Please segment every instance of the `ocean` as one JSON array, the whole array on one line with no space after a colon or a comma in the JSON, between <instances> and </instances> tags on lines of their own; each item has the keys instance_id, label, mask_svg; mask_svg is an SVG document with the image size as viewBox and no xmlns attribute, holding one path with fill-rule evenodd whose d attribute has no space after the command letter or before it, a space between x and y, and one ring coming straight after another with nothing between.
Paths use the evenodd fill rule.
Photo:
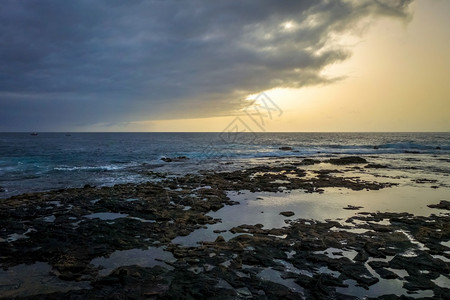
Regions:
<instances>
[{"instance_id":1,"label":"ocean","mask_svg":"<svg viewBox=\"0 0 450 300\"><path fill-rule=\"evenodd\" d=\"M396 168L424 176L429 175L444 178L450 174L450 133L252 133L225 132L221 133L42 133L33 136L29 133L0 133L0 199L23 193L82 186L86 184L98 186L110 186L115 184L132 182L136 183L152 180L147 173L151 171L172 174L183 174L205 169L213 169L222 166L244 166L288 157L324 157L348 155L359 155L370 158L374 162L392 165ZM160 158L175 158L187 157L175 162L165 162ZM293 150L280 150L280 147L291 147Z\"/></svg>"}]
</instances>

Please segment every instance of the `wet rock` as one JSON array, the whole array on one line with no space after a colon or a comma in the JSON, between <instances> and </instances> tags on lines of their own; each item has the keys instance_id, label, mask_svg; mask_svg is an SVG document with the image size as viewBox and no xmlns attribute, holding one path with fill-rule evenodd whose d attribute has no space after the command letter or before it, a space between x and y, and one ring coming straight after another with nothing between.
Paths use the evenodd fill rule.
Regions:
<instances>
[{"instance_id":1,"label":"wet rock","mask_svg":"<svg viewBox=\"0 0 450 300\"><path fill-rule=\"evenodd\" d=\"M396 269L403 269L407 270L409 274L415 275L415 274L419 275L418 270L425 270L438 272L442 274L447 274L450 272L450 268L448 264L439 259L433 257L429 254L425 252L421 252L416 256L411 257L407 256L397 255L389 262L389 267Z\"/></svg>"},{"instance_id":2,"label":"wet rock","mask_svg":"<svg viewBox=\"0 0 450 300\"><path fill-rule=\"evenodd\" d=\"M377 169L388 168L388 166L380 164L372 163L367 164L364 168L370 168Z\"/></svg>"},{"instance_id":3,"label":"wet rock","mask_svg":"<svg viewBox=\"0 0 450 300\"><path fill-rule=\"evenodd\" d=\"M185 156L180 156L176 157L172 157L174 158L166 157L162 157L161 160L165 162L180 162L184 161L189 160L189 158Z\"/></svg>"},{"instance_id":4,"label":"wet rock","mask_svg":"<svg viewBox=\"0 0 450 300\"><path fill-rule=\"evenodd\" d=\"M389 267L389 263L384 261L371 261L368 263L373 269L377 269Z\"/></svg>"},{"instance_id":5,"label":"wet rock","mask_svg":"<svg viewBox=\"0 0 450 300\"><path fill-rule=\"evenodd\" d=\"M288 146L282 146L284 147L279 147L279 150L285 151L289 151L293 150L293 148Z\"/></svg>"},{"instance_id":6,"label":"wet rock","mask_svg":"<svg viewBox=\"0 0 450 300\"><path fill-rule=\"evenodd\" d=\"M420 184L427 183L435 183L438 181L436 180L424 178L420 178L418 179L412 180L415 182Z\"/></svg>"},{"instance_id":7,"label":"wet rock","mask_svg":"<svg viewBox=\"0 0 450 300\"><path fill-rule=\"evenodd\" d=\"M312 165L320 163L320 161L319 160L311 159L304 159L298 164L304 166Z\"/></svg>"},{"instance_id":8,"label":"wet rock","mask_svg":"<svg viewBox=\"0 0 450 300\"><path fill-rule=\"evenodd\" d=\"M246 287L242 288L236 289L236 291L239 297L246 299L248 299L252 298L252 294L248 288Z\"/></svg>"},{"instance_id":9,"label":"wet rock","mask_svg":"<svg viewBox=\"0 0 450 300\"><path fill-rule=\"evenodd\" d=\"M364 207L360 206L346 205L348 206L343 208L343 209L350 210L358 210Z\"/></svg>"},{"instance_id":10,"label":"wet rock","mask_svg":"<svg viewBox=\"0 0 450 300\"><path fill-rule=\"evenodd\" d=\"M360 284L364 286L370 286L378 282L380 280L377 278L372 276L370 272L364 267L364 265L357 263L353 264L344 264L339 270L348 277L353 279L355 280Z\"/></svg>"},{"instance_id":11,"label":"wet rock","mask_svg":"<svg viewBox=\"0 0 450 300\"><path fill-rule=\"evenodd\" d=\"M208 216L208 212L235 203L227 197L227 192L244 190L278 191L276 180L290 181L283 184L289 189L303 189L308 192L315 192L322 187L334 186L355 189L379 189L387 185L357 179L333 176L338 170L319 170L316 178L302 178L306 173L295 164L272 167L263 166L225 173L205 172L200 175L185 175L175 179L168 177L157 183L131 184L100 188L68 189L51 192L21 195L0 202L0 241L6 240L13 233L23 234L32 227L37 231L27 232L27 238L8 243L0 242L0 262L3 268L38 261L49 261L55 275L69 281L88 280L93 289L51 295L54 299L103 298L122 299L126 298L197 299L213 298L230 299L243 298L296 299L304 297L314 299L353 299L335 292L337 287L346 287L343 280L352 279L365 288L377 281L367 269L366 261L383 278L393 278L397 275L386 268L404 269L408 271L409 290L431 286L430 282L441 275L449 274L448 263L429 255L446 255L447 248L440 242L447 241L450 234L449 217L441 216L417 217L409 214L387 213L364 213L348 218L355 228L363 228L372 231L362 234L331 229L348 228L335 221L319 222L311 220L289 220L286 227L266 229L261 224L236 226L231 231L242 234L227 241L220 235L214 242L202 242L193 247L171 244L175 237L189 234L205 225L220 222ZM148 249L148 247L162 247L176 258L165 263L164 267L145 268L136 266L118 268L103 278L90 263L94 258L113 256L113 252L134 249ZM280 277L303 287L304 295L295 292L285 285L264 280L259 276L265 267L279 272ZM408 232L430 249L428 254L405 258L399 255L416 246L399 230ZM91 219L82 217L97 212L119 213L130 216L111 220ZM351 249L358 252L353 261L345 257L342 251ZM390 262L371 261L371 258L395 256ZM55 223L41 221L48 215L56 215ZM445 291L433 286L434 295L446 295ZM335 255L315 254L331 247L339 250L327 250ZM326 266L333 275L316 272ZM375 224L388 219L390 226ZM293 272L292 265L303 273ZM421 274L420 270L428 270L428 274ZM424 277L422 283L415 277Z\"/></svg>"},{"instance_id":12,"label":"wet rock","mask_svg":"<svg viewBox=\"0 0 450 300\"><path fill-rule=\"evenodd\" d=\"M290 217L294 215L295 215L295 213L291 211L282 211L284 212L280 212L279 214L284 216L286 217Z\"/></svg>"},{"instance_id":13,"label":"wet rock","mask_svg":"<svg viewBox=\"0 0 450 300\"><path fill-rule=\"evenodd\" d=\"M439 204L434 204L426 205L431 208L436 208L441 209L450 210L450 201L442 200L441 200Z\"/></svg>"},{"instance_id":14,"label":"wet rock","mask_svg":"<svg viewBox=\"0 0 450 300\"><path fill-rule=\"evenodd\" d=\"M0 193L7 191L6 190L6 189L0 186Z\"/></svg>"},{"instance_id":15,"label":"wet rock","mask_svg":"<svg viewBox=\"0 0 450 300\"><path fill-rule=\"evenodd\" d=\"M436 285L424 276L408 276L404 278L408 281L403 284L404 288L410 291L414 291L423 290L433 289Z\"/></svg>"},{"instance_id":16,"label":"wet rock","mask_svg":"<svg viewBox=\"0 0 450 300\"><path fill-rule=\"evenodd\" d=\"M365 250L364 249L360 249L360 250L356 256L355 256L354 260L360 262L364 262L368 260L369 256Z\"/></svg>"},{"instance_id":17,"label":"wet rock","mask_svg":"<svg viewBox=\"0 0 450 300\"><path fill-rule=\"evenodd\" d=\"M218 236L215 241L215 243L221 243L225 242L225 240L223 236Z\"/></svg>"},{"instance_id":18,"label":"wet rock","mask_svg":"<svg viewBox=\"0 0 450 300\"><path fill-rule=\"evenodd\" d=\"M343 157L335 159L330 159L325 162L327 162L336 165L341 165L358 164L367 163L367 160L363 158L356 156L346 156L348 157Z\"/></svg>"},{"instance_id":19,"label":"wet rock","mask_svg":"<svg viewBox=\"0 0 450 300\"><path fill-rule=\"evenodd\" d=\"M381 278L386 279L397 279L399 276L395 273L391 271L384 268L379 268L374 270L379 274Z\"/></svg>"}]
</instances>

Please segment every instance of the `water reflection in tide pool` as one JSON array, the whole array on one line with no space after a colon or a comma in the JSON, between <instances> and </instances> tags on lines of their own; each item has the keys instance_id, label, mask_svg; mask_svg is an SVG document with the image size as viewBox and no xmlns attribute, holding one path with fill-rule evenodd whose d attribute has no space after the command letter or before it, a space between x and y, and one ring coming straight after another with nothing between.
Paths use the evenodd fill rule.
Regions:
<instances>
[{"instance_id":1,"label":"water reflection in tide pool","mask_svg":"<svg viewBox=\"0 0 450 300\"><path fill-rule=\"evenodd\" d=\"M23 297L31 296L39 294L44 294L58 292L66 292L72 290L87 289L91 288L88 281L75 282L71 281L64 281L52 274L52 268L48 263L42 262L37 262L30 265L23 264L12 267L7 270L0 269L0 294L2 298Z\"/></svg>"},{"instance_id":2,"label":"water reflection in tide pool","mask_svg":"<svg viewBox=\"0 0 450 300\"><path fill-rule=\"evenodd\" d=\"M185 246L193 246L202 241L214 241L219 234L227 240L236 236L227 230L245 224L251 225L262 224L264 229L287 227L286 221L300 218L322 221L329 219L334 220L338 219L345 220L361 211L374 212L407 212L417 215L428 216L432 214L447 214L439 210L427 207L428 204L439 203L448 192L447 188L433 189L422 187L400 186L370 191L354 191L343 188L325 188L324 194L308 193L298 190L287 192L261 192L253 193L249 191L228 192L228 198L239 203L239 205L225 206L217 211L206 214L215 219L222 219L220 223L208 225L204 228L194 231L190 235L177 237L171 242ZM358 211L342 209L348 205L365 207ZM296 214L288 218L279 214L284 211L291 211ZM356 229L346 229L353 230L357 233L364 232L368 229ZM377 224L389 224L386 220ZM344 225L353 226L356 224L346 223ZM224 231L217 233L213 231Z\"/></svg>"},{"instance_id":3,"label":"water reflection in tide pool","mask_svg":"<svg viewBox=\"0 0 450 300\"><path fill-rule=\"evenodd\" d=\"M172 269L173 268L164 262L174 262L175 260L171 252L166 251L162 248L150 248L145 250L143 249L133 249L113 252L109 257L99 257L92 260L91 264L98 267L102 267L99 273L100 276L105 276L118 267L136 265L143 267L147 267L162 266L168 269Z\"/></svg>"}]
</instances>

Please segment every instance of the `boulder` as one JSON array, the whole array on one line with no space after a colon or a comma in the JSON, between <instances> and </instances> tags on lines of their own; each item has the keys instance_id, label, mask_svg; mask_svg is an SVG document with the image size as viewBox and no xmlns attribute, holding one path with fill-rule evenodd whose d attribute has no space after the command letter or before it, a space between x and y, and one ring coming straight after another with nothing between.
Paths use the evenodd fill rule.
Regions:
<instances>
[{"instance_id":1,"label":"boulder","mask_svg":"<svg viewBox=\"0 0 450 300\"><path fill-rule=\"evenodd\" d=\"M179 162L189 160L189 158L185 156L179 156L177 157L172 157L174 158L166 157L162 157L161 160L165 162Z\"/></svg>"},{"instance_id":2,"label":"boulder","mask_svg":"<svg viewBox=\"0 0 450 300\"><path fill-rule=\"evenodd\" d=\"M291 211L283 211L285 212L280 212L279 214L287 217L291 217L291 216L295 215L295 213Z\"/></svg>"},{"instance_id":3,"label":"boulder","mask_svg":"<svg viewBox=\"0 0 450 300\"><path fill-rule=\"evenodd\" d=\"M336 165L341 165L358 164L367 163L367 160L363 158L356 156L346 156L348 157L343 157L335 159L330 159L327 161L326 162Z\"/></svg>"},{"instance_id":4,"label":"boulder","mask_svg":"<svg viewBox=\"0 0 450 300\"><path fill-rule=\"evenodd\" d=\"M279 150L285 151L289 151L293 150L293 148L288 146L282 146L284 147L279 147Z\"/></svg>"},{"instance_id":5,"label":"boulder","mask_svg":"<svg viewBox=\"0 0 450 300\"><path fill-rule=\"evenodd\" d=\"M450 201L442 200L441 200L439 204L434 204L426 205L431 208L436 208L441 209L450 210Z\"/></svg>"}]
</instances>

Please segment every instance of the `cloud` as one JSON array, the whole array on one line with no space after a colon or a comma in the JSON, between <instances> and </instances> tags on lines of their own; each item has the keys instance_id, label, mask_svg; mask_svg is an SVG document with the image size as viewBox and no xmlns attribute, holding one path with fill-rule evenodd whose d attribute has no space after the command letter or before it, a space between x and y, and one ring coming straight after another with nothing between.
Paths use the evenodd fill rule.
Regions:
<instances>
[{"instance_id":1,"label":"cloud","mask_svg":"<svg viewBox=\"0 0 450 300\"><path fill-rule=\"evenodd\" d=\"M325 78L320 74L324 67L347 59L351 54L347 49L333 42L333 37L357 28L361 21L384 16L405 19L409 17L409 0L368 0L354 1L342 0L292 1L258 0L236 1L223 0L211 1L190 0L181 2L173 0L134 1L75 1L43 0L39 1L3 0L0 11L0 130L28 130L33 127L45 130L63 130L91 124L129 122L155 119L200 117L230 114L246 105L245 96L275 87L300 87L331 82L334 78Z\"/></svg>"}]
</instances>

